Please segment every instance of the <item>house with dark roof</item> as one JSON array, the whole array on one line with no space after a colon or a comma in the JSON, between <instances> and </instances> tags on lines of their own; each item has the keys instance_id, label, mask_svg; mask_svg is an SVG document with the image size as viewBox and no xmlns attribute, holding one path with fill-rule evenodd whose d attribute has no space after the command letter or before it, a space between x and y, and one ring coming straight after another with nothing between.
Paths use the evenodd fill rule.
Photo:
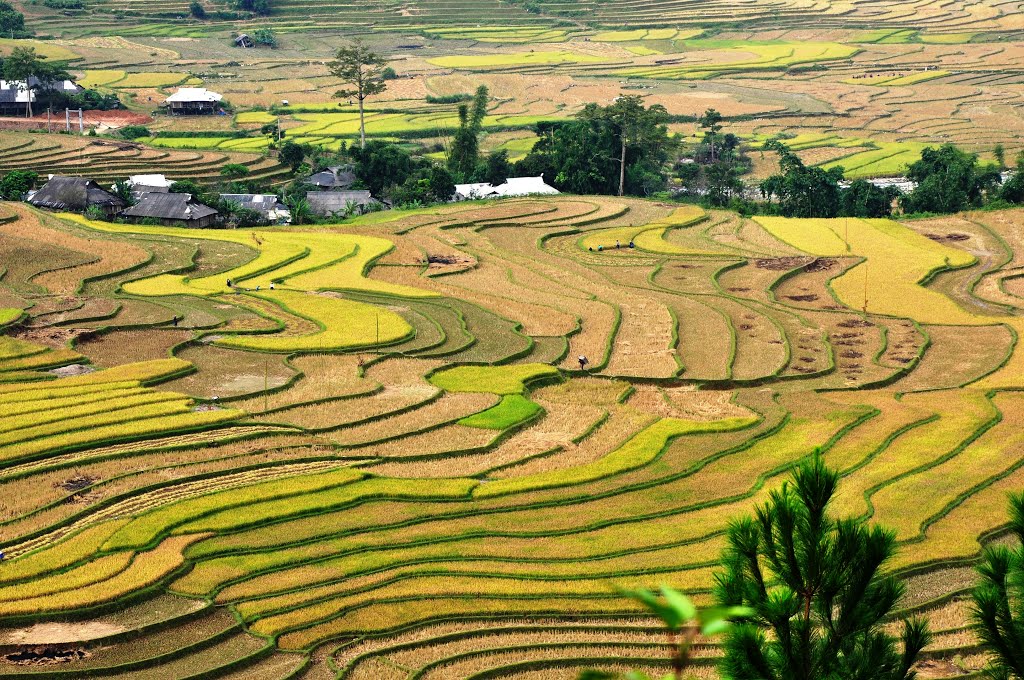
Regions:
<instances>
[{"instance_id":1,"label":"house with dark roof","mask_svg":"<svg viewBox=\"0 0 1024 680\"><path fill-rule=\"evenodd\" d=\"M71 80L66 80L44 83L32 75L27 81L12 81L0 80L0 115L27 115L30 102L34 104L37 100L37 91L41 89L51 90L72 95L80 93L83 89Z\"/></svg>"},{"instance_id":2,"label":"house with dark roof","mask_svg":"<svg viewBox=\"0 0 1024 680\"><path fill-rule=\"evenodd\" d=\"M311 191L306 193L306 200L313 214L323 217L345 217L355 214L361 214L370 211L382 205L366 190L351 190L347 191Z\"/></svg>"},{"instance_id":3,"label":"house with dark roof","mask_svg":"<svg viewBox=\"0 0 1024 680\"><path fill-rule=\"evenodd\" d=\"M305 183L310 184L321 190L328 191L347 190L351 188L356 180L355 174L350 166L334 166L314 174L302 181Z\"/></svg>"},{"instance_id":4,"label":"house with dark roof","mask_svg":"<svg viewBox=\"0 0 1024 680\"><path fill-rule=\"evenodd\" d=\"M212 226L217 222L218 211L195 200L191 194L179 193L146 193L137 204L121 212L121 216L135 222L157 222L161 225L194 228L203 228Z\"/></svg>"},{"instance_id":5,"label":"house with dark roof","mask_svg":"<svg viewBox=\"0 0 1024 680\"><path fill-rule=\"evenodd\" d=\"M252 210L260 213L268 224L288 224L291 220L291 214L287 207L281 203L277 195L273 194L220 194L221 199L238 205L239 209Z\"/></svg>"},{"instance_id":6,"label":"house with dark roof","mask_svg":"<svg viewBox=\"0 0 1024 680\"><path fill-rule=\"evenodd\" d=\"M56 211L84 213L91 208L100 209L109 219L126 207L125 201L100 187L96 182L87 178L60 176L55 175L50 178L43 187L33 194L28 201L33 206Z\"/></svg>"}]
</instances>

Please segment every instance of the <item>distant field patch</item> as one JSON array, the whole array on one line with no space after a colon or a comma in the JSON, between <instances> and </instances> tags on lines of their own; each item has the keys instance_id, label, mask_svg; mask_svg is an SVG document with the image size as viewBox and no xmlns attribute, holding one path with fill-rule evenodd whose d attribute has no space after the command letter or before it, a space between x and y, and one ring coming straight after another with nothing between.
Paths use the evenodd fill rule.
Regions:
<instances>
[{"instance_id":1,"label":"distant field patch","mask_svg":"<svg viewBox=\"0 0 1024 680\"><path fill-rule=\"evenodd\" d=\"M600 57L562 50L563 51L543 51L535 52L499 53L484 55L458 55L433 58L428 60L432 65L450 68L459 68L468 69L513 66L551 65L581 63L593 63L606 61Z\"/></svg>"}]
</instances>

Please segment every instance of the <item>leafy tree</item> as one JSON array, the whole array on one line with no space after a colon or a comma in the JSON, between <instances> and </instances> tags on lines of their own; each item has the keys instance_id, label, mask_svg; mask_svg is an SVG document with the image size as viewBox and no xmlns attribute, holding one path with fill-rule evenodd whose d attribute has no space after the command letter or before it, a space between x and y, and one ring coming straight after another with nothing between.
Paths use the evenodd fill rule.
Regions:
<instances>
[{"instance_id":1,"label":"leafy tree","mask_svg":"<svg viewBox=\"0 0 1024 680\"><path fill-rule=\"evenodd\" d=\"M470 106L461 103L458 108L459 127L455 134L448 153L447 166L450 172L463 179L469 178L475 171L479 161L479 137L486 114L489 97L489 92L486 86L481 85L477 89Z\"/></svg>"},{"instance_id":2,"label":"leafy tree","mask_svg":"<svg viewBox=\"0 0 1024 680\"><path fill-rule=\"evenodd\" d=\"M769 140L763 148L778 152L781 174L774 175L761 182L760 189L763 196L769 200L777 199L781 213L789 217L833 217L837 215L840 205L840 191L839 183L843 178L843 171L841 167L825 170L815 167L807 168L798 156L791 152L787 146L778 140Z\"/></svg>"},{"instance_id":3,"label":"leafy tree","mask_svg":"<svg viewBox=\"0 0 1024 680\"><path fill-rule=\"evenodd\" d=\"M736 680L909 680L916 676L911 668L931 637L926 623L918 619L904 620L899 642L882 629L905 589L898 579L881 571L895 552L895 533L878 527L868 527L862 519L834 519L827 510L840 478L816 456L796 469L792 485L784 484L754 515L730 523L723 559L724 571L716 575L715 596L721 606L749 606L756 612L749 622L734 625L727 634L720 671L724 676Z\"/></svg>"},{"instance_id":4,"label":"leafy tree","mask_svg":"<svg viewBox=\"0 0 1024 680\"><path fill-rule=\"evenodd\" d=\"M132 140L142 137L147 137L152 135L151 131L146 126L140 125L127 125L118 129L118 134L124 138Z\"/></svg>"},{"instance_id":5,"label":"leafy tree","mask_svg":"<svg viewBox=\"0 0 1024 680\"><path fill-rule=\"evenodd\" d=\"M724 120L722 114L712 108L708 108L697 121L700 128L705 130L705 144L709 150L711 163L715 162L716 137L723 127L722 122Z\"/></svg>"},{"instance_id":6,"label":"leafy tree","mask_svg":"<svg viewBox=\"0 0 1024 680\"><path fill-rule=\"evenodd\" d=\"M264 45L275 49L278 45L276 35L272 29L268 28L259 28L252 32L252 40L258 45Z\"/></svg>"},{"instance_id":7,"label":"leafy tree","mask_svg":"<svg viewBox=\"0 0 1024 680\"><path fill-rule=\"evenodd\" d=\"M230 179L236 179L245 177L249 175L250 171L248 167L242 164L236 163L231 163L224 165L220 171L221 176Z\"/></svg>"},{"instance_id":8,"label":"leafy tree","mask_svg":"<svg viewBox=\"0 0 1024 680\"><path fill-rule=\"evenodd\" d=\"M721 207L727 206L733 198L743 194L743 183L740 176L741 169L737 163L721 159L706 167L704 173L708 201L714 206ZM695 164L690 164L696 168L700 167Z\"/></svg>"},{"instance_id":9,"label":"leafy tree","mask_svg":"<svg viewBox=\"0 0 1024 680\"><path fill-rule=\"evenodd\" d=\"M999 193L999 198L1010 203L1020 203L1024 202L1024 173L1018 168L1009 179L1003 184Z\"/></svg>"},{"instance_id":10,"label":"leafy tree","mask_svg":"<svg viewBox=\"0 0 1024 680\"><path fill-rule=\"evenodd\" d=\"M484 165L481 180L495 186L504 184L512 171L512 167L508 159L508 152L505 150L497 150L492 152L488 155Z\"/></svg>"},{"instance_id":11,"label":"leafy tree","mask_svg":"<svg viewBox=\"0 0 1024 680\"><path fill-rule=\"evenodd\" d=\"M302 196L297 195L290 198L287 203L291 217L291 223L294 225L302 225L312 221L312 212L308 201Z\"/></svg>"},{"instance_id":12,"label":"leafy tree","mask_svg":"<svg viewBox=\"0 0 1024 680\"><path fill-rule=\"evenodd\" d=\"M302 145L291 141L287 141L280 145L278 153L278 157L281 162L291 167L293 172L302 164L306 156L306 148Z\"/></svg>"},{"instance_id":13,"label":"leafy tree","mask_svg":"<svg viewBox=\"0 0 1024 680\"><path fill-rule=\"evenodd\" d=\"M0 36L12 38L25 37L27 34L24 24L24 15L15 9L14 6L4 0L0 0Z\"/></svg>"},{"instance_id":14,"label":"leafy tree","mask_svg":"<svg viewBox=\"0 0 1024 680\"><path fill-rule=\"evenodd\" d=\"M386 88L383 72L386 62L384 58L368 49L362 42L356 41L353 46L340 48L335 55L335 61L328 63L330 73L351 87L337 91L334 97L343 98L355 97L358 102L360 121L360 148L366 148L364 112L365 98L382 93Z\"/></svg>"},{"instance_id":15,"label":"leafy tree","mask_svg":"<svg viewBox=\"0 0 1024 680\"><path fill-rule=\"evenodd\" d=\"M190 14L197 19L202 20L206 18L206 13L205 9L201 3L197 0L192 0L189 6Z\"/></svg>"},{"instance_id":16,"label":"leafy tree","mask_svg":"<svg viewBox=\"0 0 1024 680\"><path fill-rule=\"evenodd\" d=\"M612 131L606 126L595 125L588 121L572 121L555 129L552 138L550 156L555 185L561 190L579 194L610 194L615 192L615 158L613 154L616 141ZM527 174L541 174L531 172Z\"/></svg>"},{"instance_id":17,"label":"leafy tree","mask_svg":"<svg viewBox=\"0 0 1024 680\"><path fill-rule=\"evenodd\" d=\"M610 125L618 141L619 151L618 156L619 172L618 195L624 195L626 186L627 162L627 149L631 146L642 148L648 154L652 151L665 153L670 145L668 137L666 124L668 117L666 109L658 103L645 109L642 97L635 95L620 96L613 104L606 107L589 104L579 113L582 119Z\"/></svg>"},{"instance_id":18,"label":"leafy tree","mask_svg":"<svg viewBox=\"0 0 1024 680\"><path fill-rule=\"evenodd\" d=\"M20 88L27 90L30 79L34 77L39 81L41 87L45 89L55 83L70 77L63 65L48 62L42 57L36 54L35 49L31 47L15 47L2 63L3 74L4 80L20 82ZM32 97L28 97L27 116L32 117Z\"/></svg>"},{"instance_id":19,"label":"leafy tree","mask_svg":"<svg viewBox=\"0 0 1024 680\"><path fill-rule=\"evenodd\" d=\"M269 15L271 10L269 0L236 0L235 6L239 9L263 16Z\"/></svg>"},{"instance_id":20,"label":"leafy tree","mask_svg":"<svg viewBox=\"0 0 1024 680\"><path fill-rule=\"evenodd\" d=\"M13 170L4 175L0 182L0 197L4 200L14 201L21 200L22 196L32 189L38 178L38 173L26 170Z\"/></svg>"},{"instance_id":21,"label":"leafy tree","mask_svg":"<svg viewBox=\"0 0 1024 680\"><path fill-rule=\"evenodd\" d=\"M113 186L112 193L123 201L129 206L134 205L136 202L134 197L132 184L125 180L118 180Z\"/></svg>"},{"instance_id":22,"label":"leafy tree","mask_svg":"<svg viewBox=\"0 0 1024 680\"><path fill-rule=\"evenodd\" d=\"M997 142L993 149L993 155L996 161L996 164L1000 171L1006 169L1005 158L1005 150L1003 144Z\"/></svg>"},{"instance_id":23,"label":"leafy tree","mask_svg":"<svg viewBox=\"0 0 1024 680\"><path fill-rule=\"evenodd\" d=\"M902 207L907 212L951 213L981 206L986 193L993 193L1000 181L999 170L993 165L979 166L977 155L962 151L950 143L936 149L931 147L922 150L921 159L911 165L906 176L917 183L917 188L902 198Z\"/></svg>"},{"instance_id":24,"label":"leafy tree","mask_svg":"<svg viewBox=\"0 0 1024 680\"><path fill-rule=\"evenodd\" d=\"M394 68L388 66L383 69L381 75L384 80L394 80L398 78L398 76Z\"/></svg>"},{"instance_id":25,"label":"leafy tree","mask_svg":"<svg viewBox=\"0 0 1024 680\"><path fill-rule=\"evenodd\" d=\"M374 140L361 149L352 149L352 156L355 161L355 173L358 180L376 196L383 194L384 189L393 185L403 185L414 169L414 165L409 154L396 145Z\"/></svg>"},{"instance_id":26,"label":"leafy tree","mask_svg":"<svg viewBox=\"0 0 1024 680\"><path fill-rule=\"evenodd\" d=\"M986 669L986 675L994 680L1024 679L1024 494L1011 494L1009 498L1010 530L1018 545L1013 548L999 545L986 548L978 569L980 579L972 594L974 628L981 643L994 657Z\"/></svg>"},{"instance_id":27,"label":"leafy tree","mask_svg":"<svg viewBox=\"0 0 1024 680\"><path fill-rule=\"evenodd\" d=\"M900 194L899 190L893 187L882 188L862 179L853 181L850 186L842 191L840 214L844 216L857 217L883 218L891 216L893 202Z\"/></svg>"}]
</instances>

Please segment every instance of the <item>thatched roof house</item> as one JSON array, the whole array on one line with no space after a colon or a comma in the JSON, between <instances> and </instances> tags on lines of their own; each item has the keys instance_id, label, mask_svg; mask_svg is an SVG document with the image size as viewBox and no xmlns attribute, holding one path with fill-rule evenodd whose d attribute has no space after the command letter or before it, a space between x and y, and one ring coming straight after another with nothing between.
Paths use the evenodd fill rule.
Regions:
<instances>
[{"instance_id":1,"label":"thatched roof house","mask_svg":"<svg viewBox=\"0 0 1024 680\"><path fill-rule=\"evenodd\" d=\"M123 211L121 215L134 221L155 220L166 226L202 228L214 225L218 215L218 211L195 200L191 194L175 193L146 193L136 205Z\"/></svg>"},{"instance_id":2,"label":"thatched roof house","mask_svg":"<svg viewBox=\"0 0 1024 680\"><path fill-rule=\"evenodd\" d=\"M347 191L311 191L306 193L306 199L313 214L326 217L331 216L347 216L351 214L360 214L366 212L379 204L377 200L371 196L370 192L366 190L351 190Z\"/></svg>"},{"instance_id":3,"label":"thatched roof house","mask_svg":"<svg viewBox=\"0 0 1024 680\"><path fill-rule=\"evenodd\" d=\"M61 176L53 176L46 184L29 199L29 203L37 207L59 211L84 213L91 208L99 208L107 217L111 217L127 206L123 200L103 189L94 181L86 178Z\"/></svg>"}]
</instances>

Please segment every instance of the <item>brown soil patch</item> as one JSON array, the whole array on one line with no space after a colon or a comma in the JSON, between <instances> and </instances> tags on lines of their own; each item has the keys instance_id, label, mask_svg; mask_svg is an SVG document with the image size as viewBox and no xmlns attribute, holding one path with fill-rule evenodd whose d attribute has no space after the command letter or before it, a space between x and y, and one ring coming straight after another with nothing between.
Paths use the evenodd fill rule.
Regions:
<instances>
[{"instance_id":1,"label":"brown soil patch","mask_svg":"<svg viewBox=\"0 0 1024 680\"><path fill-rule=\"evenodd\" d=\"M811 302L815 301L819 299L817 295L813 294L803 294L801 295L786 296L786 299L799 302Z\"/></svg>"},{"instance_id":2,"label":"brown soil patch","mask_svg":"<svg viewBox=\"0 0 1024 680\"><path fill-rule=\"evenodd\" d=\"M755 266L760 269L776 271L783 271L792 269L802 266L806 267L814 262L806 257L781 257L779 258L772 258L758 259L754 261Z\"/></svg>"},{"instance_id":3,"label":"brown soil patch","mask_svg":"<svg viewBox=\"0 0 1024 680\"><path fill-rule=\"evenodd\" d=\"M43 666L54 665L76 661L86 658L89 654L84 649L76 648L62 648L47 646L35 646L7 654L2 657L6 663L23 666Z\"/></svg>"},{"instance_id":4,"label":"brown soil patch","mask_svg":"<svg viewBox=\"0 0 1024 680\"><path fill-rule=\"evenodd\" d=\"M836 325L842 328L861 328L872 327L875 325L868 320L854 319L847 319Z\"/></svg>"},{"instance_id":5,"label":"brown soil patch","mask_svg":"<svg viewBox=\"0 0 1024 680\"><path fill-rule=\"evenodd\" d=\"M810 273L811 273L833 270L837 264L836 260L829 258L819 258L804 266L804 271Z\"/></svg>"},{"instance_id":6,"label":"brown soil patch","mask_svg":"<svg viewBox=\"0 0 1024 680\"><path fill-rule=\"evenodd\" d=\"M8 334L13 337L57 349L65 348L70 340L91 334L93 331L89 329L59 328L20 328Z\"/></svg>"}]
</instances>

